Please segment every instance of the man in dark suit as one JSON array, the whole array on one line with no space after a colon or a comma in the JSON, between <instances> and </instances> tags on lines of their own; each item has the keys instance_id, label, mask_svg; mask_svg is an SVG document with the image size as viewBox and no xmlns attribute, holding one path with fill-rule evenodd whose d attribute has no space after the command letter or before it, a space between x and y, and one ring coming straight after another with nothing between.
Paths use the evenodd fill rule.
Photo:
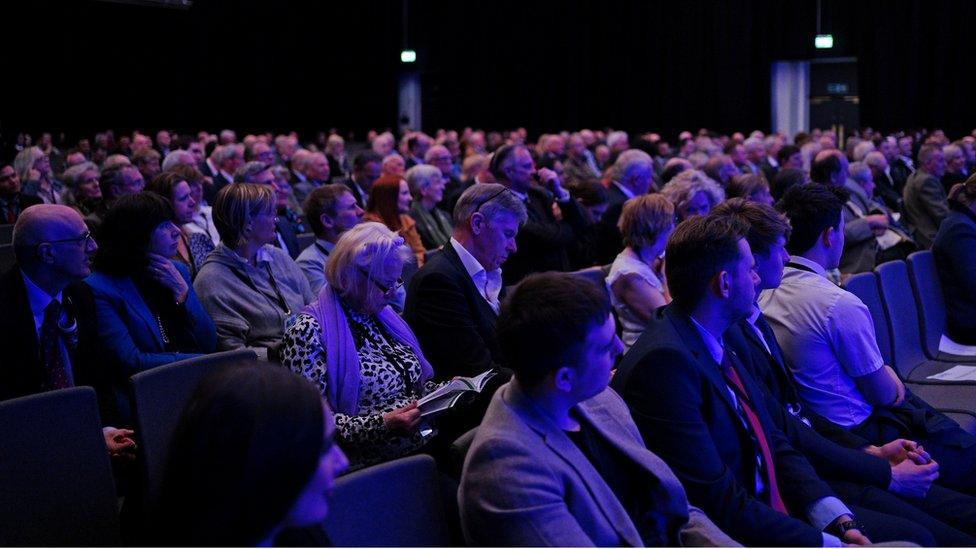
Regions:
<instances>
[{"instance_id":1,"label":"man in dark suit","mask_svg":"<svg viewBox=\"0 0 976 549\"><path fill-rule=\"evenodd\" d=\"M408 287L404 315L417 337L438 378L449 379L455 376L473 376L491 368L497 368L502 362L494 333L502 287L501 267L510 253L515 251L516 236L527 217L523 203L514 194L500 184L482 184L469 188L458 201L452 239L414 275Z\"/></svg>"},{"instance_id":2,"label":"man in dark suit","mask_svg":"<svg viewBox=\"0 0 976 549\"><path fill-rule=\"evenodd\" d=\"M817 546L868 542L862 522L869 525L873 541L905 539L924 544L934 541L928 531L916 524L858 508L855 515L816 474L808 461L793 447L771 419L758 386L735 353L724 344L723 335L729 327L750 314L758 280L752 255L746 238L748 227L739 220L715 216L700 216L681 223L670 238L666 252L669 285L674 301L657 312L644 333L624 358L612 383L628 404L646 444L672 467L687 490L690 502L700 506L724 531L745 545Z\"/></svg>"},{"instance_id":3,"label":"man in dark suit","mask_svg":"<svg viewBox=\"0 0 976 549\"><path fill-rule=\"evenodd\" d=\"M976 542L970 535L976 533L976 499L933 484L939 470L939 464L925 458L925 452L913 441L898 439L879 447L829 421L801 404L793 377L773 332L758 306L754 303L752 315L734 324L724 335L727 345L734 350L762 391L770 416L795 448L803 452L818 473L846 502L909 519L929 529L940 546L970 546ZM749 224L747 239L755 258L760 290L776 288L780 283L785 264L790 260L785 248L790 229L787 219L770 206L733 198L718 206L711 214L717 216L732 216Z\"/></svg>"},{"instance_id":4,"label":"man in dark suit","mask_svg":"<svg viewBox=\"0 0 976 549\"><path fill-rule=\"evenodd\" d=\"M519 231L516 252L509 257L504 274L504 284L515 284L529 273L547 271L565 271L569 269L568 251L586 226L585 217L579 205L562 186L556 173L546 167L536 171L530 152L524 146L506 145L494 152L490 168L497 181L512 191L525 203L528 219ZM562 211L562 220L557 220L553 212L554 201ZM534 175L540 180L541 185L532 185Z\"/></svg>"},{"instance_id":5,"label":"man in dark suit","mask_svg":"<svg viewBox=\"0 0 976 549\"><path fill-rule=\"evenodd\" d=\"M367 206L369 195L373 182L381 176L381 170L382 156L370 150L366 150L358 154L354 160L353 163L351 176L343 181L343 184L350 189L359 207L365 210Z\"/></svg>"},{"instance_id":6,"label":"man in dark suit","mask_svg":"<svg viewBox=\"0 0 976 549\"><path fill-rule=\"evenodd\" d=\"M100 353L94 301L91 291L83 281L91 272L90 259L97 247L79 213L65 205L34 205L24 211L15 225L13 243L18 264L0 277L0 343L6 356L0 365L0 400L87 384L96 390L103 423L112 423L118 420L113 392ZM130 457L135 445L131 439L132 431L107 427L103 430L110 455Z\"/></svg>"},{"instance_id":7,"label":"man in dark suit","mask_svg":"<svg viewBox=\"0 0 976 549\"><path fill-rule=\"evenodd\" d=\"M218 146L211 156L211 162L217 169L216 174L212 176L213 184L204 188L204 197L208 204L213 204L219 190L233 181L233 175L244 163L244 153L242 145L232 144Z\"/></svg>"},{"instance_id":8,"label":"man in dark suit","mask_svg":"<svg viewBox=\"0 0 976 549\"><path fill-rule=\"evenodd\" d=\"M0 224L13 224L21 212L28 207L42 203L40 197L23 194L21 190L21 182L12 165L7 164L0 168Z\"/></svg>"},{"instance_id":9,"label":"man in dark suit","mask_svg":"<svg viewBox=\"0 0 976 549\"><path fill-rule=\"evenodd\" d=\"M654 166L652 158L645 152L638 149L630 149L620 154L612 168L613 178L608 188L609 200L607 208L600 220L599 241L597 253L597 262L602 265L612 263L624 247L621 235L617 226L625 201L648 193L653 182Z\"/></svg>"}]
</instances>

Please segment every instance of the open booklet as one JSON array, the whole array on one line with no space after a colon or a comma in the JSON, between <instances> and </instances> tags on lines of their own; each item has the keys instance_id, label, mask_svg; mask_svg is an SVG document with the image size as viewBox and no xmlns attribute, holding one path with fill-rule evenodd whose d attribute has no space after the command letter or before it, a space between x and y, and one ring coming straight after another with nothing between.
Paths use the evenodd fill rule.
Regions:
<instances>
[{"instance_id":1,"label":"open booklet","mask_svg":"<svg viewBox=\"0 0 976 549\"><path fill-rule=\"evenodd\" d=\"M473 399L476 394L481 392L492 378L498 374L497 370L490 369L474 377L456 377L418 400L418 406L421 412L421 417L428 418L435 416L453 407L462 401L467 402Z\"/></svg>"}]
</instances>

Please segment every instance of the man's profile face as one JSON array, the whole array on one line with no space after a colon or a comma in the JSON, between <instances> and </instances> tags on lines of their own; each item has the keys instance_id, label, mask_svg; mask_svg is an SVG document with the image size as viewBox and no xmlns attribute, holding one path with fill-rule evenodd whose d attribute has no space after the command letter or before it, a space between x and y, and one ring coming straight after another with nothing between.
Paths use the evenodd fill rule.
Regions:
<instances>
[{"instance_id":1,"label":"man's profile face","mask_svg":"<svg viewBox=\"0 0 976 549\"><path fill-rule=\"evenodd\" d=\"M364 212L358 205L355 199L351 193L345 192L340 195L336 200L334 222L336 233L340 234L350 229L362 221Z\"/></svg>"},{"instance_id":2,"label":"man's profile face","mask_svg":"<svg viewBox=\"0 0 976 549\"><path fill-rule=\"evenodd\" d=\"M730 267L728 273L730 284L729 307L731 316L736 319L746 319L752 311L752 307L756 297L756 289L760 282L760 278L756 271L756 262L746 239L742 237L738 242L739 255Z\"/></svg>"},{"instance_id":3,"label":"man's profile face","mask_svg":"<svg viewBox=\"0 0 976 549\"><path fill-rule=\"evenodd\" d=\"M485 270L490 271L500 268L507 259L509 255L517 250L516 239L519 228L518 219L512 214L505 212L500 212L491 219L485 219L480 232L474 236L478 258Z\"/></svg>"},{"instance_id":4,"label":"man's profile face","mask_svg":"<svg viewBox=\"0 0 976 549\"><path fill-rule=\"evenodd\" d=\"M755 254L756 271L760 281L757 290L773 289L779 287L782 279L783 270L785 265L789 260L789 255L785 248L786 238L781 235L771 244L767 254Z\"/></svg>"},{"instance_id":5,"label":"man's profile face","mask_svg":"<svg viewBox=\"0 0 976 549\"><path fill-rule=\"evenodd\" d=\"M616 334L616 327L612 313L601 323L592 326L583 343L578 362L575 366L577 377L574 385L575 399L579 402L593 397L604 391L609 383L616 358L623 350L623 346Z\"/></svg>"},{"instance_id":6,"label":"man's profile face","mask_svg":"<svg viewBox=\"0 0 976 549\"><path fill-rule=\"evenodd\" d=\"M145 182L143 177L139 170L134 167L126 167L122 173L123 185L115 187L117 190L117 196L123 196L131 194L135 194L142 191L145 185Z\"/></svg>"},{"instance_id":7,"label":"man's profile face","mask_svg":"<svg viewBox=\"0 0 976 549\"><path fill-rule=\"evenodd\" d=\"M932 152L926 164L927 170L932 175L936 177L941 177L945 174L946 165L943 153L939 150Z\"/></svg>"},{"instance_id":8,"label":"man's profile face","mask_svg":"<svg viewBox=\"0 0 976 549\"><path fill-rule=\"evenodd\" d=\"M72 212L74 215L67 216L61 221L55 224L47 234L47 240L55 240L74 239L74 240L41 245L51 247L50 253L53 258L48 268L60 273L72 280L82 280L91 274L91 259L97 248L95 241L90 237L86 239L81 237L88 234L88 228L79 214Z\"/></svg>"},{"instance_id":9,"label":"man's profile face","mask_svg":"<svg viewBox=\"0 0 976 549\"><path fill-rule=\"evenodd\" d=\"M531 177L536 172L531 155L528 150L519 147L512 155L506 163L505 172L514 190L524 193L528 190L531 184Z\"/></svg>"},{"instance_id":10,"label":"man's profile face","mask_svg":"<svg viewBox=\"0 0 976 549\"><path fill-rule=\"evenodd\" d=\"M21 182L14 169L11 165L5 165L0 170L0 194L10 196L19 193L21 189Z\"/></svg>"}]
</instances>

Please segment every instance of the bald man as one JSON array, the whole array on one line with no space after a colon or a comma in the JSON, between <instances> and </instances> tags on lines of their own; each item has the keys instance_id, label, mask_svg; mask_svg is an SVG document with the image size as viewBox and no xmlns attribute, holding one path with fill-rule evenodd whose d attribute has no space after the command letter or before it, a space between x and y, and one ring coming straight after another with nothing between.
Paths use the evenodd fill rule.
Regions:
<instances>
[{"instance_id":1,"label":"bald man","mask_svg":"<svg viewBox=\"0 0 976 549\"><path fill-rule=\"evenodd\" d=\"M97 247L79 213L67 206L42 204L25 208L14 225L13 240L17 264L0 277L0 344L4 356L0 366L0 400L69 387L87 385L93 387L97 393L103 422L113 423L117 417L113 394L100 360L94 302L91 291L83 281L91 272L91 258ZM110 454L127 458L134 447L131 431L106 427L104 431Z\"/></svg>"}]
</instances>

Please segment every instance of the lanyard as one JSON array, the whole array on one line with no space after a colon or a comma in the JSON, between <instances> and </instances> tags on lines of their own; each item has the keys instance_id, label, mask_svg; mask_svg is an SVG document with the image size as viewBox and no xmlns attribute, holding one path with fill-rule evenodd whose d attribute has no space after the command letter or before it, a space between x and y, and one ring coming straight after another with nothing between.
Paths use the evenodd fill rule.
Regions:
<instances>
[{"instance_id":1,"label":"lanyard","mask_svg":"<svg viewBox=\"0 0 976 549\"><path fill-rule=\"evenodd\" d=\"M269 277L269 281L276 296L276 300L279 306L284 312L286 316L290 316L292 313L290 308L284 298L271 271L269 263L265 262L265 267ZM235 267L229 267L232 273L253 291L262 295L268 297L264 292L258 289L249 276L239 270Z\"/></svg>"},{"instance_id":2,"label":"lanyard","mask_svg":"<svg viewBox=\"0 0 976 549\"><path fill-rule=\"evenodd\" d=\"M315 241L315 245L320 252L327 257L330 255L330 252L323 246L319 243Z\"/></svg>"}]
</instances>

